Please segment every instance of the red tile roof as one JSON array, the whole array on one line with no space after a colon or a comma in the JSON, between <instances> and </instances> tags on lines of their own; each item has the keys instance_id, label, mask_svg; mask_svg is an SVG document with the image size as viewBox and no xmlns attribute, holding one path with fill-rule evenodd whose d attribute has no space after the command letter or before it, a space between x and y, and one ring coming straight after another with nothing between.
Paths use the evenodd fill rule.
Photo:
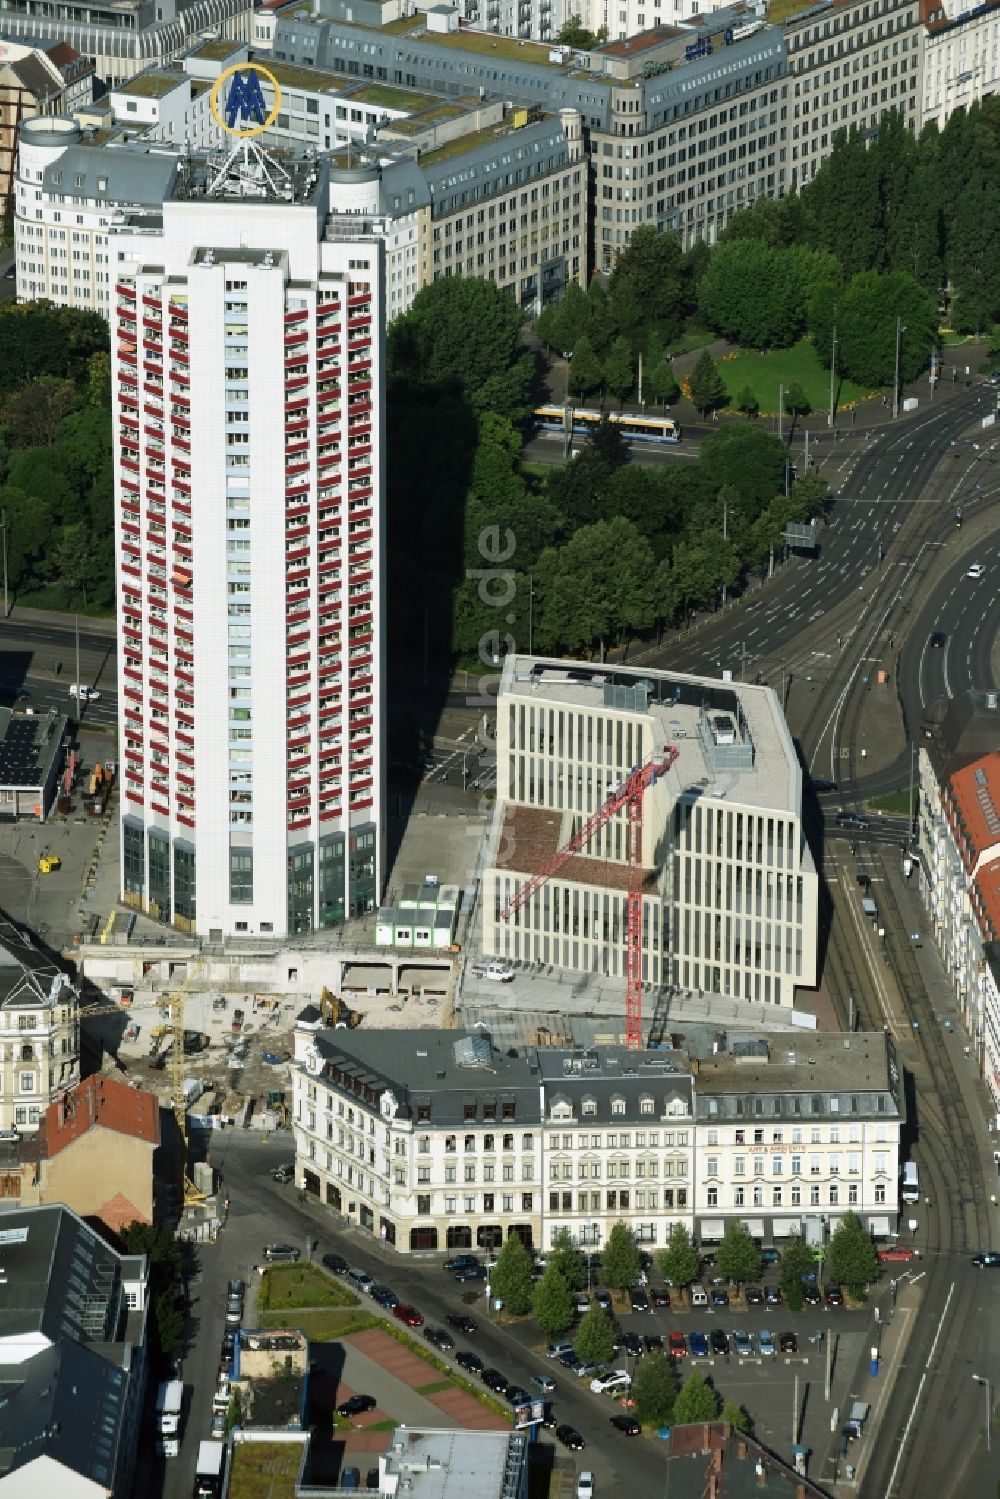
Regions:
<instances>
[{"instance_id":1,"label":"red tile roof","mask_svg":"<svg viewBox=\"0 0 1000 1499\"><path fill-rule=\"evenodd\" d=\"M97 1125L142 1140L155 1147L160 1144L159 1104L155 1094L131 1087L112 1078L95 1074L60 1096L47 1108L41 1132L45 1137L46 1154L51 1158Z\"/></svg>"},{"instance_id":2,"label":"red tile roof","mask_svg":"<svg viewBox=\"0 0 1000 1499\"><path fill-rule=\"evenodd\" d=\"M961 855L968 871L973 872L979 860L988 850L1000 848L1000 750L973 761L954 773L949 782L951 819Z\"/></svg>"},{"instance_id":3,"label":"red tile roof","mask_svg":"<svg viewBox=\"0 0 1000 1499\"><path fill-rule=\"evenodd\" d=\"M136 1222L148 1222L146 1218L125 1195L119 1192L102 1204L95 1215L108 1227L116 1233Z\"/></svg>"},{"instance_id":4,"label":"red tile roof","mask_svg":"<svg viewBox=\"0 0 1000 1499\"><path fill-rule=\"evenodd\" d=\"M988 942L1000 939L1000 859L995 859L982 865L977 873L973 885L972 902L984 940Z\"/></svg>"}]
</instances>

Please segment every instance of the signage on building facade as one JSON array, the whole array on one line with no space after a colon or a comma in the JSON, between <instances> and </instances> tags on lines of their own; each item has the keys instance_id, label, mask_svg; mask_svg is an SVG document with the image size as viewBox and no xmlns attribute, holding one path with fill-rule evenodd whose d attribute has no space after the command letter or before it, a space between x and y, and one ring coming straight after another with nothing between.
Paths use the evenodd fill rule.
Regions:
<instances>
[{"instance_id":1,"label":"signage on building facade","mask_svg":"<svg viewBox=\"0 0 1000 1499\"><path fill-rule=\"evenodd\" d=\"M220 74L211 91L210 108L217 125L225 134L238 139L248 139L262 134L275 123L281 104L281 89L276 78L268 69L257 63L242 63L230 67ZM269 108L265 94L266 85L272 101Z\"/></svg>"}]
</instances>

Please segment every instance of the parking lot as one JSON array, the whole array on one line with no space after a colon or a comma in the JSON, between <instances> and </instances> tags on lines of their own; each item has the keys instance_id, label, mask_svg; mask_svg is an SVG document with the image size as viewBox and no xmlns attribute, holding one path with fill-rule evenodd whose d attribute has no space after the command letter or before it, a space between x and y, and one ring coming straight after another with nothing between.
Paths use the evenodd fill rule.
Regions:
<instances>
[{"instance_id":1,"label":"parking lot","mask_svg":"<svg viewBox=\"0 0 1000 1499\"><path fill-rule=\"evenodd\" d=\"M187 1499L198 1440L209 1435L212 1399L225 1314L227 1277L242 1276L252 1285L264 1242L278 1240L307 1249L317 1239L316 1260L333 1251L417 1308L428 1326L447 1328L456 1346L435 1350L460 1375L459 1353L471 1354L534 1396L543 1394L534 1381L543 1376L556 1382L547 1395L553 1422L570 1424L584 1436L585 1451L571 1452L556 1444L552 1431L541 1432L541 1442L569 1475L584 1468L594 1471L601 1492L613 1485L663 1485L662 1459L655 1437L632 1442L611 1427L611 1417L622 1412L612 1393L599 1394L545 1354L546 1341L530 1318L498 1326L479 1282L461 1283L442 1269L443 1255L414 1259L397 1257L357 1232L343 1232L338 1219L310 1197L302 1203L294 1187L271 1181L271 1170L290 1157L289 1141L280 1134L266 1144L255 1143L236 1131L212 1139L212 1160L222 1168L232 1205L229 1224L218 1245L200 1246L201 1272L193 1291L192 1328L197 1338L184 1367L190 1408L179 1458L162 1466L165 1499ZM618 1320L623 1335L644 1339L682 1334L686 1343L680 1378L697 1365L724 1398L746 1406L758 1437L786 1460L791 1455L793 1411L797 1397L801 1420L800 1439L814 1451L809 1471L820 1480L834 1436L830 1433L833 1410L846 1413L868 1359L874 1311L818 1306L798 1313L768 1306L685 1311L664 1307L622 1313ZM726 1334L729 1351L692 1355L691 1332L709 1335L714 1328ZM796 1333L798 1352L760 1353L760 1332ZM349 1374L344 1366L337 1389L358 1394L372 1367L357 1359ZM388 1384L369 1390L387 1419L406 1419ZM639 1356L621 1349L611 1364L632 1374ZM752 1352L741 1356L734 1345L737 1330L754 1338ZM888 1283L879 1285L883 1329L891 1312ZM476 1331L463 1335L447 1319L471 1316ZM378 1350L359 1347L358 1354L379 1364ZM370 1465L359 1452L355 1460L363 1475ZM823 1394L830 1360L831 1401ZM362 1292L362 1307L375 1311L376 1305ZM346 1397L330 1388L330 1405ZM254 1317L252 1294L245 1315Z\"/></svg>"}]
</instances>

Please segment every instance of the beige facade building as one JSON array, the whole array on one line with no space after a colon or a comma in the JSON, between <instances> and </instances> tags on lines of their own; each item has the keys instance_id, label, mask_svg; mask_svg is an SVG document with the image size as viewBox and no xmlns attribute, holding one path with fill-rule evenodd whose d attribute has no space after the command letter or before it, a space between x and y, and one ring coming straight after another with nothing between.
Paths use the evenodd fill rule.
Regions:
<instances>
[{"instance_id":1,"label":"beige facade building","mask_svg":"<svg viewBox=\"0 0 1000 1499\"><path fill-rule=\"evenodd\" d=\"M941 128L956 109L967 107L1000 90L1000 9L971 0L923 0L919 7L923 31L923 80L922 125L934 121Z\"/></svg>"},{"instance_id":2,"label":"beige facade building","mask_svg":"<svg viewBox=\"0 0 1000 1499\"><path fill-rule=\"evenodd\" d=\"M47 1108L59 1091L73 1085L79 1078L80 1064L79 998L67 974L22 931L7 920L0 920L0 1131L36 1132Z\"/></svg>"}]
</instances>

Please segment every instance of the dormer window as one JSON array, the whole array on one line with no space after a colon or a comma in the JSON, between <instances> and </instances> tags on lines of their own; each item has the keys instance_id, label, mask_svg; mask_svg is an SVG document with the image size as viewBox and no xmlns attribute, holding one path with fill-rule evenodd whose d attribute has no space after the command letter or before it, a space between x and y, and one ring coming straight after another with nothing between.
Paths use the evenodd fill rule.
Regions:
<instances>
[{"instance_id":1,"label":"dormer window","mask_svg":"<svg viewBox=\"0 0 1000 1499\"><path fill-rule=\"evenodd\" d=\"M625 1100L620 1096L613 1096L611 1103L611 1114L614 1116L624 1116L625 1112Z\"/></svg>"},{"instance_id":2,"label":"dormer window","mask_svg":"<svg viewBox=\"0 0 1000 1499\"><path fill-rule=\"evenodd\" d=\"M582 1115L585 1117L595 1117L597 1113L597 1107L596 1100L592 1097L588 1097L583 1098L582 1109Z\"/></svg>"}]
</instances>

